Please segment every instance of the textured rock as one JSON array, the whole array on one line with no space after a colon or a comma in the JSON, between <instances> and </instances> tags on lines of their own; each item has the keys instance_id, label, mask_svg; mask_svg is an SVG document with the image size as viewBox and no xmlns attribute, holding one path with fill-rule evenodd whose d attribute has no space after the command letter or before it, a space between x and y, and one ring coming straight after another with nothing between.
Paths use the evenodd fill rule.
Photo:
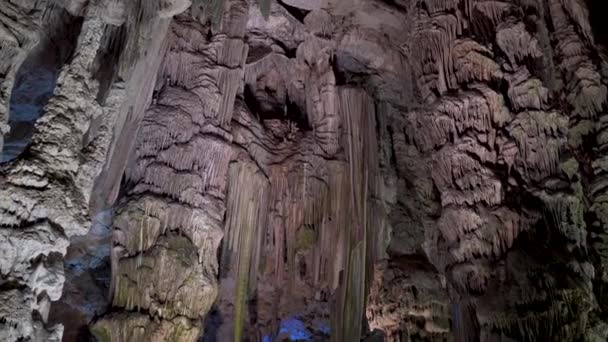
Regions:
<instances>
[{"instance_id":1,"label":"textured rock","mask_svg":"<svg viewBox=\"0 0 608 342\"><path fill-rule=\"evenodd\" d=\"M163 320L159 323L151 320L149 316L136 313L118 313L109 315L104 319L91 328L98 341L104 342L108 341L190 341L195 340L200 333L200 329L191 325L189 319L182 317L178 317L172 320Z\"/></svg>"},{"instance_id":2,"label":"textured rock","mask_svg":"<svg viewBox=\"0 0 608 342\"><path fill-rule=\"evenodd\" d=\"M72 237L64 261L64 272L65 278L62 297L56 302L52 302L49 314L49 324L61 323L64 327L63 341L86 341L90 336L89 325L96 316L104 313L108 306L108 294L111 274L110 265L111 230L112 210L99 213L93 217L90 231L87 235Z\"/></svg>"},{"instance_id":3,"label":"textured rock","mask_svg":"<svg viewBox=\"0 0 608 342\"><path fill-rule=\"evenodd\" d=\"M588 323L593 306L582 304L559 309L560 305L593 301L590 282L594 272L589 259L580 258L577 251L587 248L587 230L583 215L585 189L581 182L580 163L568 157L591 131L583 122L605 103L604 87L593 73L597 67L588 58L586 21L580 24L584 6L577 1L517 4L505 1L467 2L465 7L459 7L460 1L427 1L412 14L416 29L410 47L414 70L425 106L423 110L410 111L391 129L398 176L407 178L402 191L413 195L403 199L405 207L394 230L408 229L415 224L425 226L423 247L426 255L440 274L445 274L450 300L459 306L453 317L457 337L490 340L506 337L517 340L572 340L584 335L595 323ZM552 281L553 267L561 268L565 277L576 279L582 286L569 281ZM414 248L404 249L393 240L390 248L400 254L411 254ZM560 37L549 41L547 27ZM559 85L563 75L555 70L562 70L567 86ZM440 206L419 207L430 202L438 202ZM544 268L542 260L555 260ZM558 99L569 101L567 109ZM577 32L567 25L580 25ZM552 56L556 56L559 64L553 65ZM532 247L543 240L542 248Z\"/></svg>"},{"instance_id":4,"label":"textured rock","mask_svg":"<svg viewBox=\"0 0 608 342\"><path fill-rule=\"evenodd\" d=\"M0 30L0 45L2 49L0 53L0 70L1 74L0 83L0 140L0 148L3 148L4 135L9 132L10 126L7 125L9 117L9 102L17 71L27 56L28 52L38 43L39 39L38 30L41 24L45 4L40 5L36 2L32 1L23 2L5 1L1 14L2 16L2 30Z\"/></svg>"},{"instance_id":5,"label":"textured rock","mask_svg":"<svg viewBox=\"0 0 608 342\"><path fill-rule=\"evenodd\" d=\"M194 341L202 334L211 309L219 324L203 337L209 340L284 339L291 330L322 340L384 340L537 341L605 340L608 273L605 142L608 62L597 42L586 4L579 0L514 1L466 0L341 0L253 2L243 0L207 1L100 1L55 1L73 15L86 17L74 57L63 68L53 95L38 122L32 146L12 163L3 165L0 209L1 259L0 316L3 338L57 339L62 331L43 328L50 301L60 298L63 279L61 263L70 236L86 233L89 212L117 203L113 222L111 308L92 328L98 339L114 341ZM16 71L50 20L43 1L8 2L0 11L1 82L0 104L6 104ZM6 123L6 110L0 106L0 119Z\"/></svg>"},{"instance_id":6,"label":"textured rock","mask_svg":"<svg viewBox=\"0 0 608 342\"><path fill-rule=\"evenodd\" d=\"M57 36L51 34L47 37L58 50L59 60L70 60L61 69L54 92L36 123L31 145L20 157L1 166L0 230L3 236L1 250L3 254L1 292L8 305L2 307L0 319L0 339L8 341L28 339L39 341L57 341L61 339L63 326L47 324L50 302L60 299L64 281L63 259L71 237L86 234L89 224L89 204L95 180L105 162L118 109L124 97L122 82L117 81L106 89L99 85L105 81L99 78L100 61L107 52L112 50L106 34L113 29L97 15L96 3L82 9L87 16L86 20L68 19L63 9L42 1L25 1L18 6L10 2L3 3L3 27L6 31L4 37L12 42L2 46L2 52L13 53L16 59L5 58L2 63L9 63L3 87L11 84L17 67L39 35L41 29L56 30ZM82 23L74 53L70 57L71 45L61 43L62 39L70 40L60 34L75 29L74 25L69 24L70 20ZM7 99L10 92L2 88ZM32 53L45 53L42 49Z\"/></svg>"},{"instance_id":7,"label":"textured rock","mask_svg":"<svg viewBox=\"0 0 608 342\"><path fill-rule=\"evenodd\" d=\"M81 159L82 138L93 115L103 115L103 111L94 100L96 82L90 78L89 70L100 43L102 22L96 19L90 19L83 24L82 37L79 42L78 50L71 63L62 70L57 83L61 86L45 109L43 116L37 123L37 133L34 137L29 157L17 160L3 169L4 178L1 196L3 200L0 205L2 231L6 242L1 249L4 253L2 274L6 282L14 284L8 288L17 288L22 305L29 308L24 312L15 310L2 318L2 339L10 341L26 338L59 340L62 330L61 326L48 330L42 325L47 319L51 300L60 299L63 282L63 272L62 257L66 252L69 236L82 234L86 224L86 202L82 201L90 194L92 182L90 178L79 182L79 174L87 169L87 164L94 160L94 155L84 154ZM73 96L79 100L67 103L67 96ZM105 148L103 141L96 148ZM64 184L73 184L69 188Z\"/></svg>"},{"instance_id":8,"label":"textured rock","mask_svg":"<svg viewBox=\"0 0 608 342\"><path fill-rule=\"evenodd\" d=\"M218 271L217 250L222 237L221 224L225 209L226 180L232 153L230 148L231 136L229 126L239 85L238 80L243 78L243 69L247 48L242 39L246 22L247 6L243 1L234 1L227 4L228 8L221 25L226 28L211 36L207 35L208 26L192 18L189 13L178 17L171 25L168 39L168 46L159 73L163 84L152 105L146 110L127 174L130 185L128 197L120 207L116 220L113 240L112 263L112 307L125 313L118 315L108 315L97 322L93 332L100 338L118 331L128 331L128 322L143 310L156 319L148 322L146 330L157 331L151 335L131 336L122 334L112 335L115 341L128 341L146 336L154 341L165 341L184 329L183 324L194 327L200 324L217 296L217 277ZM195 340L199 330L189 330L188 335L178 340ZM180 324L171 323L179 317ZM123 323L124 316L130 317Z\"/></svg>"},{"instance_id":9,"label":"textured rock","mask_svg":"<svg viewBox=\"0 0 608 342\"><path fill-rule=\"evenodd\" d=\"M370 329L376 329L385 332L384 341L400 341L414 340L418 341L451 340L451 311L446 289L446 279L439 276L434 269L425 269L425 264L406 259L402 265L398 259L376 265L366 311L366 315L370 325Z\"/></svg>"}]
</instances>

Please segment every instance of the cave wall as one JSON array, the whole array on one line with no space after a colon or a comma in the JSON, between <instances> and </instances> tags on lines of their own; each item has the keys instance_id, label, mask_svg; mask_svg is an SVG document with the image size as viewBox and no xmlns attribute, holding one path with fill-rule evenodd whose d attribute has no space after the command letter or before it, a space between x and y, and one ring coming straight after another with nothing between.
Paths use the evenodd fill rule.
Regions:
<instances>
[{"instance_id":1,"label":"cave wall","mask_svg":"<svg viewBox=\"0 0 608 342\"><path fill-rule=\"evenodd\" d=\"M44 327L49 302L60 298L63 280L62 261L70 236L86 234L91 213L115 204L112 245L111 309L92 326L98 339L116 341L197 340L212 309L220 322L212 334L216 340L282 338L282 320L297 317L320 339L353 341L377 328L387 341L433 340L486 341L604 341L608 335L606 319L606 232L604 139L607 63L583 0L430 0L272 1L268 7L244 0L210 2L162 1L124 3L120 1L3 1L3 47L1 103L7 103L16 71L34 46L40 29L53 23L50 8L59 8L85 20L73 55L61 70L56 89L37 124L31 146L13 162L2 165L0 223L5 240L0 294L8 304L0 307L1 336L8 340L48 334L59 340L61 328ZM331 321L331 334L315 325ZM9 109L0 110L4 122Z\"/></svg>"},{"instance_id":2,"label":"cave wall","mask_svg":"<svg viewBox=\"0 0 608 342\"><path fill-rule=\"evenodd\" d=\"M3 304L0 313L0 338L4 341L61 341L63 327L59 324L50 324L48 318L51 302L61 297L64 282L63 257L66 253L70 238L86 234L90 225L89 201L93 192L94 182L106 161L107 153L112 144L112 133L120 106L125 102L124 78L118 77L103 90L98 74L101 56L114 49L110 37L115 27L124 23L125 10L117 11L116 2L92 3L53 1L2 1L0 18L2 33L3 74L2 103L7 104L16 71L29 53L37 53L36 48L41 36L55 37L52 32L66 32L66 10L81 23L78 33L73 55L69 44L57 44L66 60L59 73L53 93L35 124L35 131L26 151L15 159L1 165L0 209L1 259L0 295ZM2 121L7 120L8 106L2 109ZM128 58L124 63L128 69L133 60ZM127 51L139 53L138 46ZM139 41L139 35L133 35L135 42ZM97 97L101 89L105 96ZM164 13L153 12L153 17Z\"/></svg>"},{"instance_id":3,"label":"cave wall","mask_svg":"<svg viewBox=\"0 0 608 342\"><path fill-rule=\"evenodd\" d=\"M9 57L8 61L12 61L18 69L14 77L14 81L7 106L8 110L7 117L10 130L4 137L4 143L2 153L2 162L10 161L20 154L30 142L33 134L35 123L53 93L60 70L73 53L74 48L82 23L82 18L74 17L61 7L53 7L45 9L40 20L39 42L28 51L31 45L24 46L24 52L28 55L19 66L21 58L17 57L13 59ZM10 88L10 84L6 82L6 86ZM8 82L8 78L4 80Z\"/></svg>"},{"instance_id":4,"label":"cave wall","mask_svg":"<svg viewBox=\"0 0 608 342\"><path fill-rule=\"evenodd\" d=\"M1 76L0 101L0 111L1 133L0 148L4 148L4 136L10 131L10 126L8 126L9 112L9 103L13 86L17 71L20 66L26 58L29 52L38 43L39 39L38 30L43 21L43 15L46 6L40 6L33 2L20 2L6 1L3 7L2 13L3 19L3 29L0 38L2 42L1 59L2 61L0 66Z\"/></svg>"},{"instance_id":5,"label":"cave wall","mask_svg":"<svg viewBox=\"0 0 608 342\"><path fill-rule=\"evenodd\" d=\"M413 227L424 227L418 241L429 261L440 274L446 276L446 285L453 308L452 322L456 338L472 340L574 340L601 332L604 325L596 295L602 286L598 276L601 269L601 227L591 213L599 206L590 197L601 174L594 159L599 157L596 136L601 133L601 115L606 101L606 87L601 72L604 64L595 47L584 4L576 1L521 2L477 1L427 1L416 4L411 14L414 22L409 49L422 106L392 116L394 124L389 126L398 178L403 179L397 196L402 198L404 217L399 215L390 249L399 254L420 254L402 248L411 241Z\"/></svg>"},{"instance_id":6,"label":"cave wall","mask_svg":"<svg viewBox=\"0 0 608 342\"><path fill-rule=\"evenodd\" d=\"M27 157L20 158L3 167L3 179L1 208L2 242L3 305L1 334L4 340L17 340L21 338L31 338L41 340L59 340L62 330L60 326L49 330L44 327L51 301L60 298L63 282L63 264L61 256L65 254L69 236L86 233L86 210L84 206L92 183L89 166L96 161L95 155L84 154L82 159L77 157L81 148L80 136L84 135L91 115L103 115L103 109L94 101L88 89L95 89L95 84L88 75L87 67L92 63L92 58L99 43L101 21L91 20L83 23L82 34L83 38L78 46L81 50L75 55L72 61L63 68L58 80L61 87L45 108L43 118L36 123L38 133L34 138ZM79 97L79 101L71 103L65 100L67 95ZM103 139L110 135L101 133L99 148L104 149Z\"/></svg>"}]
</instances>

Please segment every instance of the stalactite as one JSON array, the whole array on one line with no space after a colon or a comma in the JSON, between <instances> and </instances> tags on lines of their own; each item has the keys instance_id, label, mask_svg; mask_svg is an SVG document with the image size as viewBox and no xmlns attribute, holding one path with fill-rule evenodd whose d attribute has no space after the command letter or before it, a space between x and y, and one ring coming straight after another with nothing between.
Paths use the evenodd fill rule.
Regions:
<instances>
[{"instance_id":1,"label":"stalactite","mask_svg":"<svg viewBox=\"0 0 608 342\"><path fill-rule=\"evenodd\" d=\"M266 227L266 216L268 205L268 181L256 171L253 165L238 162L230 167L230 178L231 182L227 198L228 216L226 220L225 234L223 247L221 268L223 277L234 277L236 285L234 296L234 341L242 341L245 325L245 314L247 302L256 286L259 255L261 247L261 231Z\"/></svg>"},{"instance_id":2,"label":"stalactite","mask_svg":"<svg viewBox=\"0 0 608 342\"><path fill-rule=\"evenodd\" d=\"M89 82L89 52L74 54L76 79L65 78L38 125L40 133L25 160L12 164L3 175L5 201L0 201L0 234L10 246L0 259L0 273L19 274L17 290L10 281L0 292L0 329L35 313L36 324L45 321L47 304L59 295L61 264L53 255L65 253L66 238L86 227L92 183L109 148L112 156L99 183L99 206L110 205L122 193L114 225L112 249L112 309L93 326L98 338L119 341L196 340L219 291L218 316L224 320L216 339L276 339L283 320L324 321L332 314L332 340L355 341L362 339L364 310L371 327L384 330L388 341L449 339L453 329L458 340L577 340L589 336L602 340L608 283L607 221L606 100L608 96L604 56L598 51L582 0L511 1L435 0L353 1L262 1L249 12L250 0L196 1L188 12L189 1L105 1L55 1L76 15L87 15L87 23L123 25L125 40L115 41L125 52L113 57L112 78L96 99L84 94L99 89L95 79ZM0 82L8 85L17 56L29 46L31 27L38 31L38 18L23 24L14 1L8 1L0 12ZM28 1L33 18L41 1ZM108 141L116 114L115 142ZM87 13L89 4L107 4ZM0 115L6 93L0 88ZM455 302L451 319L447 306Z\"/></svg>"},{"instance_id":3,"label":"stalactite","mask_svg":"<svg viewBox=\"0 0 608 342\"><path fill-rule=\"evenodd\" d=\"M433 14L438 13L445 12L456 9L458 5L463 1L461 0L425 0L424 3L426 4L429 14Z\"/></svg>"},{"instance_id":4,"label":"stalactite","mask_svg":"<svg viewBox=\"0 0 608 342\"><path fill-rule=\"evenodd\" d=\"M202 13L202 17L206 19L210 19L214 24L219 25L224 14L225 8L225 0L215 0L209 1L199 0L195 0L192 4L193 8L195 8Z\"/></svg>"},{"instance_id":5,"label":"stalactite","mask_svg":"<svg viewBox=\"0 0 608 342\"><path fill-rule=\"evenodd\" d=\"M460 237L475 231L482 226L483 222L480 216L472 210L462 209L448 209L443 214L438 223L440 231L448 244L457 242Z\"/></svg>"},{"instance_id":6,"label":"stalactite","mask_svg":"<svg viewBox=\"0 0 608 342\"><path fill-rule=\"evenodd\" d=\"M490 81L494 78L499 78L502 74L499 66L492 58L491 51L473 40L458 40L455 44L453 51L454 66L454 70L457 82L461 84L476 81Z\"/></svg>"},{"instance_id":7,"label":"stalactite","mask_svg":"<svg viewBox=\"0 0 608 342\"><path fill-rule=\"evenodd\" d=\"M548 113L544 112L525 112L519 114L515 120L511 123L510 129L517 143L519 151L519 162L522 164L523 172L535 179L539 179L556 172L559 164L559 155L563 148L566 142L565 134L567 125L567 118L559 113L555 112Z\"/></svg>"},{"instance_id":8,"label":"stalactite","mask_svg":"<svg viewBox=\"0 0 608 342\"><path fill-rule=\"evenodd\" d=\"M118 195L122 175L125 171L129 156L135 145L135 136L145 112L149 106L161 63L168 47L166 38L171 17L161 17L159 13L151 15L149 9L159 4L148 4L146 0L130 1L127 7L128 11L125 15L127 37L117 66L116 77L126 80L125 89L126 93L131 95L121 104L114 130L114 138L108 152L109 156L100 177L96 182L96 196L94 206L100 208L110 206L115 202Z\"/></svg>"},{"instance_id":9,"label":"stalactite","mask_svg":"<svg viewBox=\"0 0 608 342\"><path fill-rule=\"evenodd\" d=\"M415 34L415 46L414 55L419 62L423 62L428 60L431 64L427 65L432 69L426 69L424 64L417 66L419 74L426 75L437 72L436 82L419 82L419 86L424 90L423 96L430 99L431 93L431 89L436 89L440 94L444 94L449 89L453 89L457 88L457 84L454 72L454 65L452 57L455 40L461 29L457 18L450 14L443 14L429 18L425 24L421 26Z\"/></svg>"},{"instance_id":10,"label":"stalactite","mask_svg":"<svg viewBox=\"0 0 608 342\"><path fill-rule=\"evenodd\" d=\"M575 196L562 196L550 195L542 192L539 196L543 201L546 207L545 212L547 223L553 225L558 231L568 242L570 248L586 249L586 240L587 230L586 232L583 216L583 204L579 198Z\"/></svg>"},{"instance_id":11,"label":"stalactite","mask_svg":"<svg viewBox=\"0 0 608 342\"><path fill-rule=\"evenodd\" d=\"M543 54L537 39L532 36L525 28L524 23L521 22L516 24L511 24L505 23L501 24L497 27L496 42L501 49L507 56L512 66L520 65L524 60L526 58L533 58L531 59L541 58Z\"/></svg>"},{"instance_id":12,"label":"stalactite","mask_svg":"<svg viewBox=\"0 0 608 342\"><path fill-rule=\"evenodd\" d=\"M541 110L546 107L549 99L549 90L542 85L542 81L531 77L530 73L524 67L516 73L508 78L509 84L508 96L512 106L515 111L524 110Z\"/></svg>"},{"instance_id":13,"label":"stalactite","mask_svg":"<svg viewBox=\"0 0 608 342\"><path fill-rule=\"evenodd\" d=\"M375 120L375 109L371 98L364 92L358 89L350 88L340 88L341 109L342 117L346 120L347 134L346 145L348 150L350 199L350 207L353 212L350 221L350 229L345 233L344 248L345 258L332 319L332 340L337 341L359 339L362 333L361 326L367 290L371 279L370 273L375 260L368 260L369 257L376 256L376 252L367 250L375 248L375 244L367 245L370 241L370 235L379 233L377 226L369 227L370 223L377 223L376 219L380 214L369 209L378 209L373 206L368 206L368 196L376 191L378 159L376 158L378 151Z\"/></svg>"}]
</instances>

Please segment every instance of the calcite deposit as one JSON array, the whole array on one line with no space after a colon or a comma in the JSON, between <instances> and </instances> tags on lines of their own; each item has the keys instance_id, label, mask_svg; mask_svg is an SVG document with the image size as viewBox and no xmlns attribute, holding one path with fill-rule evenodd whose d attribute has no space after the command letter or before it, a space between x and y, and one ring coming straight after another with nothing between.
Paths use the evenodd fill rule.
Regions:
<instances>
[{"instance_id":1,"label":"calcite deposit","mask_svg":"<svg viewBox=\"0 0 608 342\"><path fill-rule=\"evenodd\" d=\"M0 0L0 341L200 341L606 341L608 337L608 130L608 75L607 32L597 0Z\"/></svg>"}]
</instances>

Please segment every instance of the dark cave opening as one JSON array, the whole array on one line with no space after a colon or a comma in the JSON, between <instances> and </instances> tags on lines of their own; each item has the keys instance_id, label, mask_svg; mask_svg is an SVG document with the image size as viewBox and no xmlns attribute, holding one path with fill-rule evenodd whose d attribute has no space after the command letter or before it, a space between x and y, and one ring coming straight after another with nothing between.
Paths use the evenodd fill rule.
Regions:
<instances>
[{"instance_id":1,"label":"dark cave opening","mask_svg":"<svg viewBox=\"0 0 608 342\"><path fill-rule=\"evenodd\" d=\"M56 58L54 50L42 48L42 53L35 53L28 57L18 72L10 101L10 114L9 119L10 131L5 137L5 142L2 154L2 162L11 160L15 158L24 151L27 145L31 140L33 134L35 121L39 118L44 107L52 95L59 71L58 70L59 66L52 60ZM46 52L50 52L51 58L45 58Z\"/></svg>"},{"instance_id":2,"label":"dark cave opening","mask_svg":"<svg viewBox=\"0 0 608 342\"><path fill-rule=\"evenodd\" d=\"M290 100L287 95L283 104L276 97L277 90L270 87L266 87L262 89L254 89L247 85L244 90L244 101L248 108L254 113L256 113L259 119L263 124L265 120L283 120L295 123L296 127L303 132L313 130L307 116L294 102Z\"/></svg>"},{"instance_id":3,"label":"dark cave opening","mask_svg":"<svg viewBox=\"0 0 608 342\"><path fill-rule=\"evenodd\" d=\"M5 137L1 162L6 162L16 158L24 151L31 140L35 129L35 124L52 95L62 67L72 56L82 23L82 18L74 18L62 9L62 13L57 13L56 21L52 21L53 25L42 31L43 35L40 39L40 43L31 51L17 72L9 103L10 112L9 117L10 132Z\"/></svg>"},{"instance_id":4,"label":"dark cave opening","mask_svg":"<svg viewBox=\"0 0 608 342\"><path fill-rule=\"evenodd\" d=\"M289 5L280 0L278 1L277 1L279 5L286 9L291 15L299 21L303 23L306 16L310 11L308 11L295 7Z\"/></svg>"},{"instance_id":5,"label":"dark cave opening","mask_svg":"<svg viewBox=\"0 0 608 342\"><path fill-rule=\"evenodd\" d=\"M603 21L605 20L604 16L608 11L608 2L604 0L586 0L588 6L589 12L590 21L594 36L597 44L598 42L605 50L608 46L608 26Z\"/></svg>"}]
</instances>

